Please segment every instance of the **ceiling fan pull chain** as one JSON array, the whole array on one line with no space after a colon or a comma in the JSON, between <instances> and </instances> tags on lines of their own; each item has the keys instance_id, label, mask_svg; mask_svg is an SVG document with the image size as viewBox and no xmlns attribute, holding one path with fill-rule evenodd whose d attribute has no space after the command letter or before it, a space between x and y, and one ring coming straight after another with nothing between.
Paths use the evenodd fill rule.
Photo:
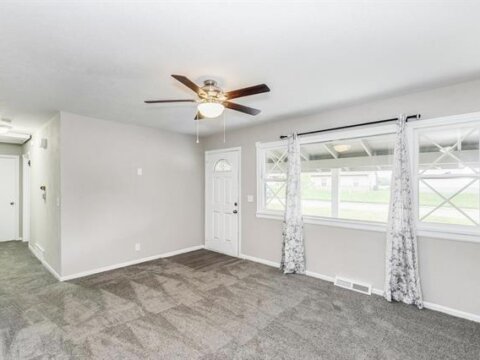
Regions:
<instances>
[{"instance_id":1,"label":"ceiling fan pull chain","mask_svg":"<svg viewBox=\"0 0 480 360\"><path fill-rule=\"evenodd\" d=\"M225 120L226 116L226 112L223 112L223 141L225 144L226 140L226 118Z\"/></svg>"},{"instance_id":2,"label":"ceiling fan pull chain","mask_svg":"<svg viewBox=\"0 0 480 360\"><path fill-rule=\"evenodd\" d=\"M195 121L196 125L196 142L198 145L199 141L199 120L197 120Z\"/></svg>"}]
</instances>

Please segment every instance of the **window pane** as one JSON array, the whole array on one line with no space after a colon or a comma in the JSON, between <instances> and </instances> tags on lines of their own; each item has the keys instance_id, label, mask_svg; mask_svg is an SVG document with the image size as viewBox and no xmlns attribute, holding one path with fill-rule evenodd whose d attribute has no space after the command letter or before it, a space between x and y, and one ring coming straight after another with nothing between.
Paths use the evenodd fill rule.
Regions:
<instances>
[{"instance_id":1,"label":"window pane","mask_svg":"<svg viewBox=\"0 0 480 360\"><path fill-rule=\"evenodd\" d=\"M307 172L303 172L301 176L302 198L302 206L303 214L308 215L326 216L331 217L331 183L332 179L330 171L309 171Z\"/></svg>"},{"instance_id":2,"label":"window pane","mask_svg":"<svg viewBox=\"0 0 480 360\"><path fill-rule=\"evenodd\" d=\"M450 127L437 130L428 129L419 134L419 175L431 175L451 174L466 175L477 174L480 172L479 145L479 130L475 127Z\"/></svg>"},{"instance_id":3,"label":"window pane","mask_svg":"<svg viewBox=\"0 0 480 360\"><path fill-rule=\"evenodd\" d=\"M266 209L271 210L283 210L285 207L286 187L286 183L283 181L265 181L265 191L264 189L265 196L265 203L264 205Z\"/></svg>"},{"instance_id":4,"label":"window pane","mask_svg":"<svg viewBox=\"0 0 480 360\"><path fill-rule=\"evenodd\" d=\"M394 134L353 138L320 143L308 144L301 147L302 155L302 201L304 214L347 219L386 222L388 214L390 194L390 184Z\"/></svg>"},{"instance_id":5,"label":"window pane","mask_svg":"<svg viewBox=\"0 0 480 360\"><path fill-rule=\"evenodd\" d=\"M380 170L365 168L364 170L352 171L341 170L340 175L340 191L339 218L350 219L383 222L387 221L390 197L390 190L391 170Z\"/></svg>"},{"instance_id":6,"label":"window pane","mask_svg":"<svg viewBox=\"0 0 480 360\"><path fill-rule=\"evenodd\" d=\"M302 193L302 210L304 215L331 217L332 213L331 193L332 189L332 175L331 170L328 166L328 162L332 157L326 148L320 143L301 145L302 169L301 181Z\"/></svg>"},{"instance_id":7,"label":"window pane","mask_svg":"<svg viewBox=\"0 0 480 360\"><path fill-rule=\"evenodd\" d=\"M224 159L219 159L215 165L214 170L216 172L229 172L232 170L232 166L231 165L228 161Z\"/></svg>"},{"instance_id":8,"label":"window pane","mask_svg":"<svg viewBox=\"0 0 480 360\"><path fill-rule=\"evenodd\" d=\"M287 152L286 148L280 148L278 149L270 149L265 152L265 175L266 179L285 180L287 171Z\"/></svg>"},{"instance_id":9,"label":"window pane","mask_svg":"<svg viewBox=\"0 0 480 360\"><path fill-rule=\"evenodd\" d=\"M265 204L264 205L264 209L271 210L283 211L285 207L286 187L287 157L287 149L283 146L282 148L270 149L265 152L264 197Z\"/></svg>"},{"instance_id":10,"label":"window pane","mask_svg":"<svg viewBox=\"0 0 480 360\"><path fill-rule=\"evenodd\" d=\"M421 221L428 223L437 223L463 225L476 226L479 222L480 217L479 208L479 180L475 178L455 178L451 179L421 179L419 185L419 216Z\"/></svg>"},{"instance_id":11,"label":"window pane","mask_svg":"<svg viewBox=\"0 0 480 360\"><path fill-rule=\"evenodd\" d=\"M418 172L419 178L418 182L419 196L419 218L421 222L459 225L468 226L477 226L480 221L479 204L480 200L479 187L480 160L479 153L479 131L478 126L469 126L456 125L434 129L430 128L420 131L418 136L419 148L418 161L419 165Z\"/></svg>"}]
</instances>

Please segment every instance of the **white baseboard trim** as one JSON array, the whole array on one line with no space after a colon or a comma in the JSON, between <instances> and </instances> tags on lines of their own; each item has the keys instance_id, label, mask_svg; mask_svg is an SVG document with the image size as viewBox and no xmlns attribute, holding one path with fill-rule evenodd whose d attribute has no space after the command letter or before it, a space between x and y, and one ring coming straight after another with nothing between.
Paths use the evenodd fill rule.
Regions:
<instances>
[{"instance_id":1,"label":"white baseboard trim","mask_svg":"<svg viewBox=\"0 0 480 360\"><path fill-rule=\"evenodd\" d=\"M43 260L43 251L35 244L29 243L28 246L30 251L36 256L38 260L42 262Z\"/></svg>"},{"instance_id":2,"label":"white baseboard trim","mask_svg":"<svg viewBox=\"0 0 480 360\"><path fill-rule=\"evenodd\" d=\"M57 280L62 281L61 277L50 265L44 258L43 254L44 250L39 246L31 246L29 242L29 246L28 246L30 250L34 255L42 264Z\"/></svg>"},{"instance_id":3,"label":"white baseboard trim","mask_svg":"<svg viewBox=\"0 0 480 360\"><path fill-rule=\"evenodd\" d=\"M66 281L88 276L103 272L125 267L162 258L165 258L185 253L190 252L204 248L204 245L198 245L173 251L144 258L136 259L121 263L98 268L77 273L60 277L59 281Z\"/></svg>"},{"instance_id":4,"label":"white baseboard trim","mask_svg":"<svg viewBox=\"0 0 480 360\"><path fill-rule=\"evenodd\" d=\"M425 301L424 302L424 307L431 310L441 312L453 316L477 322L480 322L480 315L473 314L441 305ZM379 296L383 296L385 291L378 289L372 289L372 293Z\"/></svg>"},{"instance_id":5,"label":"white baseboard trim","mask_svg":"<svg viewBox=\"0 0 480 360\"><path fill-rule=\"evenodd\" d=\"M165 258L190 252L202 249L204 249L205 246L202 244L203 245L198 245L173 251L167 253L163 253L163 254L157 256L157 258ZM156 260L153 258L156 256L153 256L151 260L152 260ZM146 261L150 261L150 260L146 260Z\"/></svg>"},{"instance_id":6,"label":"white baseboard trim","mask_svg":"<svg viewBox=\"0 0 480 360\"><path fill-rule=\"evenodd\" d=\"M480 323L480 315L475 314L466 312L448 307L429 302L424 301L424 307L427 309L444 313L452 316L461 318L469 320ZM243 259L248 260L270 266L274 267L279 268L279 263L243 254L239 255ZM333 277L306 270L306 275L312 277L316 278L333 283L334 279ZM372 288L371 293L379 296L383 296L384 291L379 289Z\"/></svg>"},{"instance_id":7,"label":"white baseboard trim","mask_svg":"<svg viewBox=\"0 0 480 360\"><path fill-rule=\"evenodd\" d=\"M310 271L307 270L305 275L316 278L329 282L334 282L334 278L329 276L317 273Z\"/></svg>"},{"instance_id":8,"label":"white baseboard trim","mask_svg":"<svg viewBox=\"0 0 480 360\"><path fill-rule=\"evenodd\" d=\"M384 291L379 289L373 288L372 288L371 292L376 295L381 296L383 297Z\"/></svg>"},{"instance_id":9,"label":"white baseboard trim","mask_svg":"<svg viewBox=\"0 0 480 360\"><path fill-rule=\"evenodd\" d=\"M35 243L34 242L33 247L38 253L39 255L40 253L43 260L44 248L37 243ZM29 245L30 247L30 244Z\"/></svg>"},{"instance_id":10,"label":"white baseboard trim","mask_svg":"<svg viewBox=\"0 0 480 360\"><path fill-rule=\"evenodd\" d=\"M259 263L269 266L279 268L280 264L279 263L255 257L243 254L239 254L241 255L239 257L243 259L248 260Z\"/></svg>"},{"instance_id":11,"label":"white baseboard trim","mask_svg":"<svg viewBox=\"0 0 480 360\"><path fill-rule=\"evenodd\" d=\"M429 302L425 302L424 300L424 307L431 310L440 312L456 317L462 318L476 322L480 323L480 315L478 315L451 308L441 305L436 304Z\"/></svg>"}]
</instances>

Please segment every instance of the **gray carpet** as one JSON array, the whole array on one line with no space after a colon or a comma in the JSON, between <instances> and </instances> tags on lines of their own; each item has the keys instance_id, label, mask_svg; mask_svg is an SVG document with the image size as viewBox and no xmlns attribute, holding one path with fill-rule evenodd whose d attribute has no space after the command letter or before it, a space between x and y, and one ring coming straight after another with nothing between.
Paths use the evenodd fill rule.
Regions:
<instances>
[{"instance_id":1,"label":"gray carpet","mask_svg":"<svg viewBox=\"0 0 480 360\"><path fill-rule=\"evenodd\" d=\"M19 242L0 243L0 358L8 359L279 359L480 359L480 325L428 310L419 311L410 306L388 303L378 296L368 296L341 289L321 280L303 276L285 276L273 268L203 250L120 269L65 283L58 283L30 253L26 245Z\"/></svg>"}]
</instances>

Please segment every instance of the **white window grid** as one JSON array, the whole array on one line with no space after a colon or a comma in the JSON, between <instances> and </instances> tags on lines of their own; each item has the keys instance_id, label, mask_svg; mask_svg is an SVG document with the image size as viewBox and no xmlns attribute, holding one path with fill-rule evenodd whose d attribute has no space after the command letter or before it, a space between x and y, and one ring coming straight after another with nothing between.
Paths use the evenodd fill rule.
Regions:
<instances>
[{"instance_id":1,"label":"white window grid","mask_svg":"<svg viewBox=\"0 0 480 360\"><path fill-rule=\"evenodd\" d=\"M414 131L414 161L413 172L415 181L416 191L415 201L416 205L415 209L419 228L449 231L471 233L472 228L480 233L480 215L475 218L466 213L461 207L456 205L453 201L457 196L476 183L480 191L480 174L478 170L461 160L454 152L461 150L463 140L473 134L480 136L480 125L469 122L465 124L460 124L456 123L451 125L425 127ZM471 225L445 224L438 222L428 221L428 217L447 204L453 209L465 217ZM440 174L427 174L428 171L437 167L444 158L450 158L457 162L459 166L470 169L472 174L454 174L450 173ZM424 214L420 216L420 198L419 193L420 183L428 188L441 199L441 202ZM419 166L420 142L421 137L439 150L439 156L421 171ZM437 179L443 179L441 180L469 179L469 181L452 194L445 195L427 181ZM452 145L446 145L442 146L427 134L431 131L443 130L441 129L452 129L452 131L464 130L464 133L456 139Z\"/></svg>"},{"instance_id":2,"label":"white window grid","mask_svg":"<svg viewBox=\"0 0 480 360\"><path fill-rule=\"evenodd\" d=\"M264 166L264 171L262 173L264 188L263 204L265 209L274 202L272 201L277 201L285 208L285 200L283 196L281 196L286 187L286 179L282 179L272 176L267 172ZM287 155L287 150L285 146L267 149L263 153L263 162L265 166L267 158L267 153L269 158L274 161L270 169L272 172L277 170L281 173L286 173L287 169L287 162L285 162ZM267 199L266 195L268 190L272 196ZM276 188L270 185L272 183L280 184Z\"/></svg>"}]
</instances>

